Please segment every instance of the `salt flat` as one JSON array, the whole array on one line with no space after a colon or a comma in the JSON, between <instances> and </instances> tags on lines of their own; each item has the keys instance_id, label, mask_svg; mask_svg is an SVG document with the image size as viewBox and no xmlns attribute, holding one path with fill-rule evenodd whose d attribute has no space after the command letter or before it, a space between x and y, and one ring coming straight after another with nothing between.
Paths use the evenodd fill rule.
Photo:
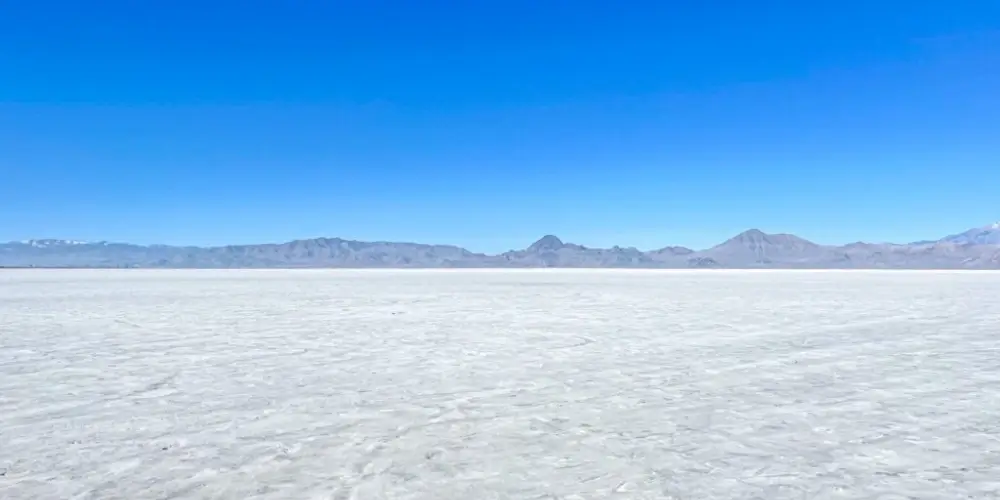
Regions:
<instances>
[{"instance_id":1,"label":"salt flat","mask_svg":"<svg viewBox=\"0 0 1000 500\"><path fill-rule=\"evenodd\" d=\"M182 498L395 499L935 499L1000 498L1000 272L497 271L166 271L0 270L0 499L178 499Z\"/></svg>"}]
</instances>

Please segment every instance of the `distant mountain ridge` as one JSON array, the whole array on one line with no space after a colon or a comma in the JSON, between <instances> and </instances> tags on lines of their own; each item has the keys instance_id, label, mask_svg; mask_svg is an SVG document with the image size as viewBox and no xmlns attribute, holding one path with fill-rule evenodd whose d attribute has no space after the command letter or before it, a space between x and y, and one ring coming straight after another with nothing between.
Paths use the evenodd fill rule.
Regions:
<instances>
[{"instance_id":1,"label":"distant mountain ridge","mask_svg":"<svg viewBox=\"0 0 1000 500\"><path fill-rule=\"evenodd\" d=\"M988 226L971 229L962 233L957 234L945 237L940 241L962 244L984 244L995 245L1000 244L1000 222L996 222Z\"/></svg>"},{"instance_id":2,"label":"distant mountain ridge","mask_svg":"<svg viewBox=\"0 0 1000 500\"><path fill-rule=\"evenodd\" d=\"M700 251L674 245L644 252L633 247L592 248L565 242L553 235L546 235L522 250L513 250L497 255L476 253L457 246L385 241L366 242L333 238L315 238L279 243L209 247L154 245L147 246L122 243L43 239L0 244L0 267L197 268L435 268L499 267L520 268L549 267L580 268L678 268L897 269L1000 269L1000 222L935 240L904 244L880 243L855 243L837 246L821 245L791 234L769 234L757 229L745 231L711 248Z\"/></svg>"}]
</instances>

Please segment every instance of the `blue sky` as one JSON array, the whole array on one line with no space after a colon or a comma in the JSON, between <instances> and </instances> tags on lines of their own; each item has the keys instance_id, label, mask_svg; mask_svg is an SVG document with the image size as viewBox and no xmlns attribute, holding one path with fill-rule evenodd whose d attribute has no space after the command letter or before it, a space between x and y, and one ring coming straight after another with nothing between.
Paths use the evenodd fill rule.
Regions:
<instances>
[{"instance_id":1,"label":"blue sky","mask_svg":"<svg viewBox=\"0 0 1000 500\"><path fill-rule=\"evenodd\" d=\"M523 247L546 232L592 246L708 246L750 227L797 234L822 243L916 240L945 235L1000 218L1000 2L602 1L248 1L42 1L2 3L0 20L0 241L45 237L149 243L208 244L264 242L319 236L452 243L487 252Z\"/></svg>"}]
</instances>

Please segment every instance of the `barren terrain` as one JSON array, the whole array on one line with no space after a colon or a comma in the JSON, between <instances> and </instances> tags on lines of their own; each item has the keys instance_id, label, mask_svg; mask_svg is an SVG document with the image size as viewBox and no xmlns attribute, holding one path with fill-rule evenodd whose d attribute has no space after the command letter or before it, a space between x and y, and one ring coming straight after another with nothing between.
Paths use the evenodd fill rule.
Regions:
<instances>
[{"instance_id":1,"label":"barren terrain","mask_svg":"<svg viewBox=\"0 0 1000 500\"><path fill-rule=\"evenodd\" d=\"M1000 498L1000 272L825 271L303 270L220 271L0 270L0 498L9 499L608 499L937 499Z\"/></svg>"}]
</instances>

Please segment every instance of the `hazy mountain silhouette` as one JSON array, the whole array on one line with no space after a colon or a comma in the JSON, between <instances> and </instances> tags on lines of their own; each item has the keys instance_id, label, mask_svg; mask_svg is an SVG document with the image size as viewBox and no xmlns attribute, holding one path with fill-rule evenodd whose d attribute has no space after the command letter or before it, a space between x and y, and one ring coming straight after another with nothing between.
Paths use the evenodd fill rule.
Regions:
<instances>
[{"instance_id":1,"label":"hazy mountain silhouette","mask_svg":"<svg viewBox=\"0 0 1000 500\"><path fill-rule=\"evenodd\" d=\"M821 245L790 234L769 234L757 229L745 231L713 247L698 251L683 247L669 246L644 252L633 247L592 248L565 242L553 235L546 235L524 249L493 255L472 252L457 246L394 242L365 242L332 238L318 238L268 244L209 247L154 245L149 246L102 242L90 243L77 241L49 239L0 244L0 267L144 267L167 268L419 268L478 267L653 268L823 268L1000 269L1000 223L931 241L903 244L861 242L838 246Z\"/></svg>"},{"instance_id":2,"label":"hazy mountain silhouette","mask_svg":"<svg viewBox=\"0 0 1000 500\"><path fill-rule=\"evenodd\" d=\"M945 237L940 241L961 244L983 244L1000 245L1000 221L987 226L971 229L965 232Z\"/></svg>"},{"instance_id":3,"label":"hazy mountain silhouette","mask_svg":"<svg viewBox=\"0 0 1000 500\"><path fill-rule=\"evenodd\" d=\"M756 229L750 229L714 247L699 253L704 257L708 257L719 263L733 263L741 267L765 267L773 265L793 265L824 261L832 257L830 249L791 234L768 234Z\"/></svg>"}]
</instances>

